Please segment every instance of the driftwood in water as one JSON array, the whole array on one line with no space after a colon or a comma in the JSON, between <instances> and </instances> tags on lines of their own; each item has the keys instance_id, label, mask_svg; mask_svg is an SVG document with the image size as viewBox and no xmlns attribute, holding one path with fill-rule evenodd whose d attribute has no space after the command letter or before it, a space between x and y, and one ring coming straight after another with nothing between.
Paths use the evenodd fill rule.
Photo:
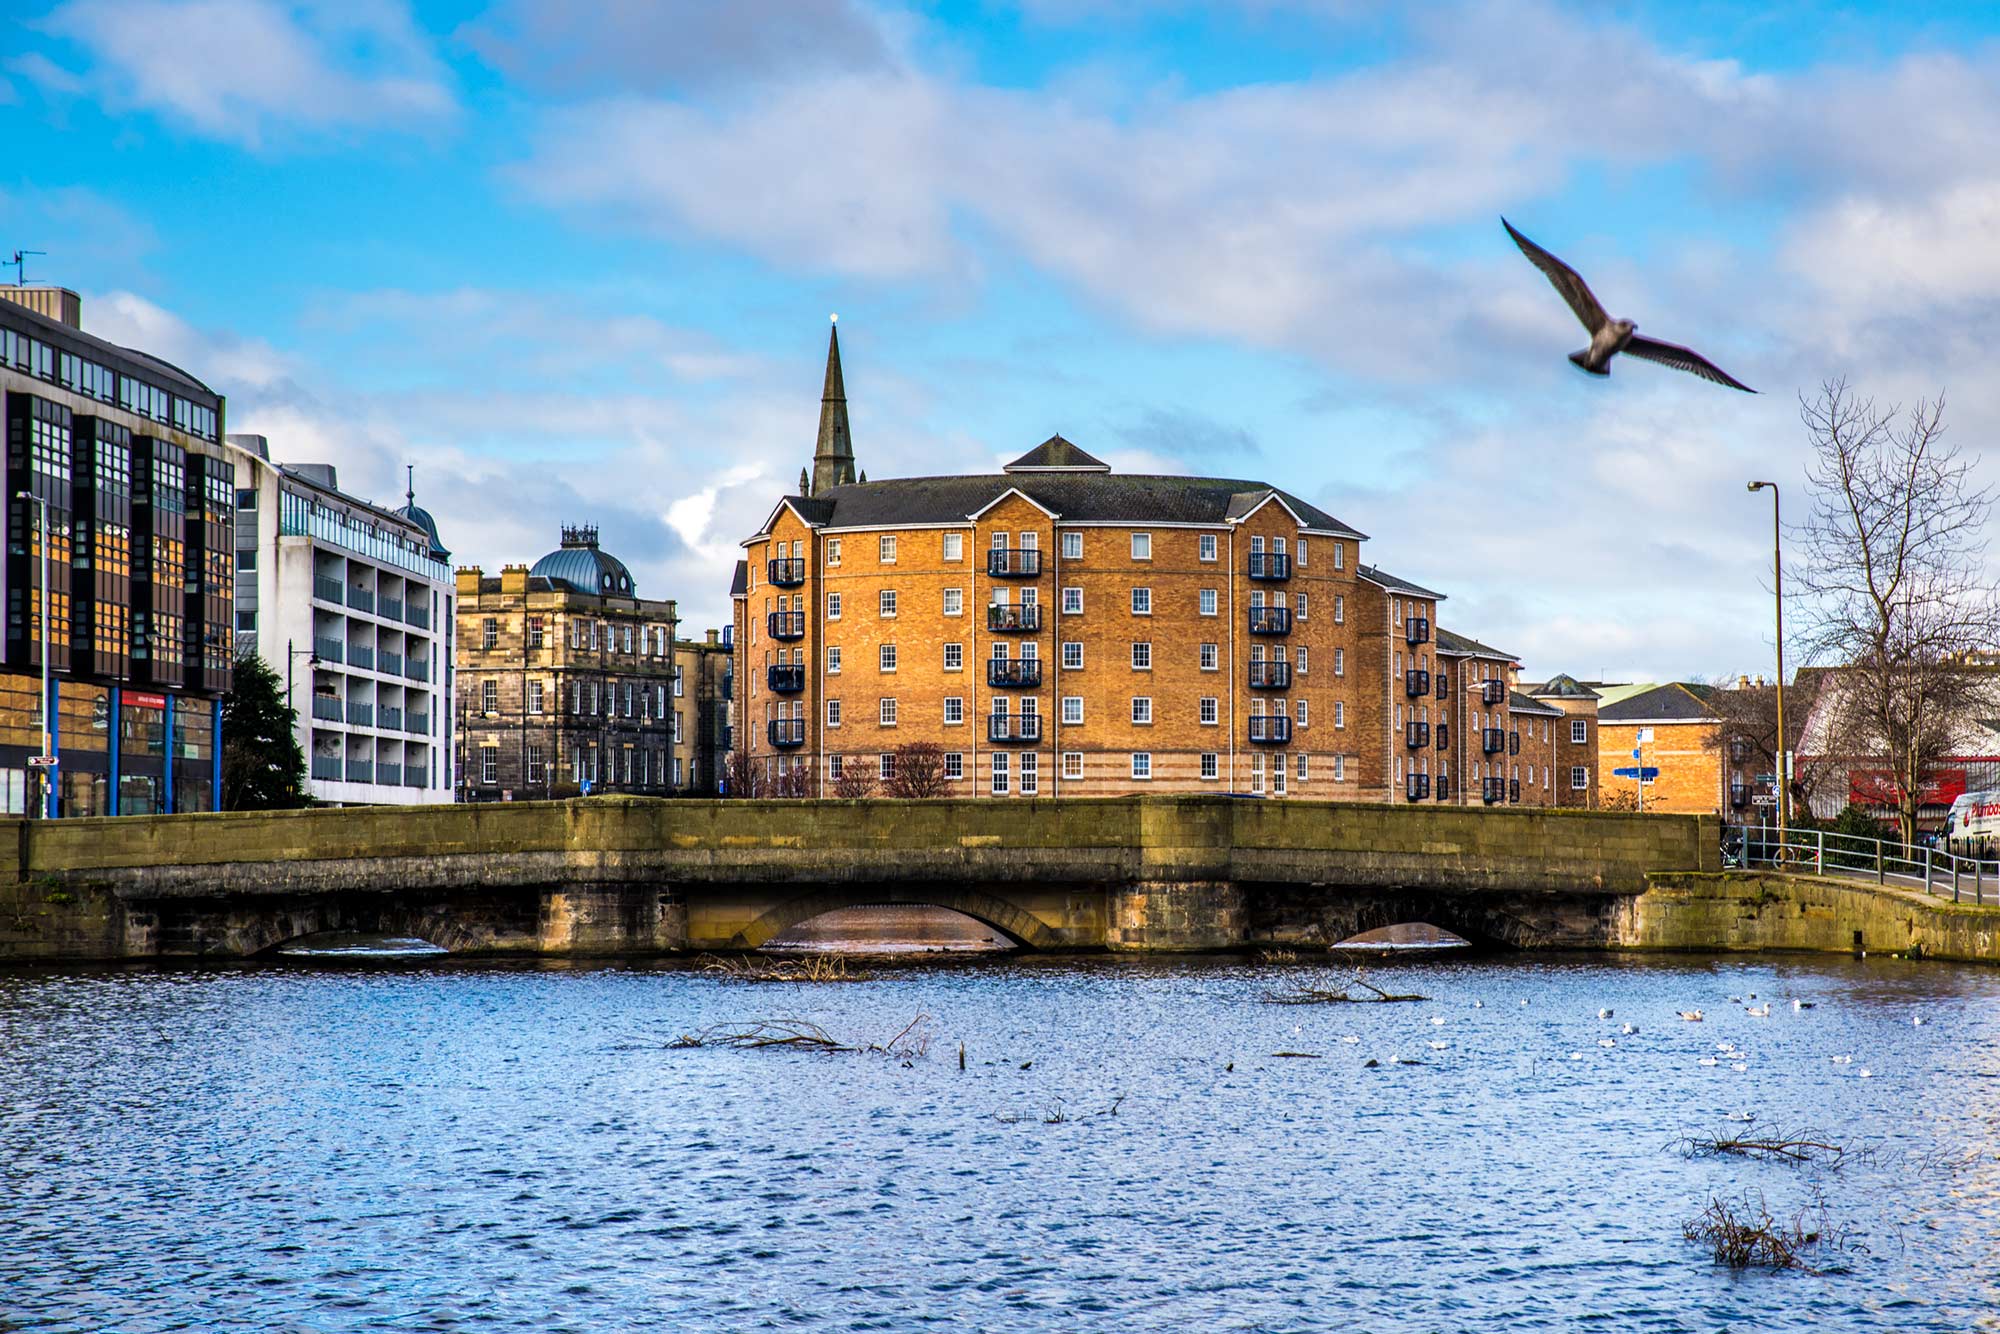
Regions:
<instances>
[{"instance_id":1,"label":"driftwood in water","mask_svg":"<svg viewBox=\"0 0 2000 1334\"><path fill-rule=\"evenodd\" d=\"M1430 998L1422 995L1390 993L1367 982L1358 969L1355 976L1339 990L1307 986L1303 986L1277 992L1266 992L1262 999L1265 1004L1308 1005L1338 1003L1389 1003L1425 1001ZM1368 994L1352 994L1353 987L1359 987Z\"/></svg>"}]
</instances>

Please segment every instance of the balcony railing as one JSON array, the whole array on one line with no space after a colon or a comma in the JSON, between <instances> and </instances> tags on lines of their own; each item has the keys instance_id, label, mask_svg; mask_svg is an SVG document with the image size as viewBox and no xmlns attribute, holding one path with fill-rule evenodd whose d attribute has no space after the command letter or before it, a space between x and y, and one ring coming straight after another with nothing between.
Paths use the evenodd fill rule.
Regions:
<instances>
[{"instance_id":1,"label":"balcony railing","mask_svg":"<svg viewBox=\"0 0 2000 1334\"><path fill-rule=\"evenodd\" d=\"M1290 554L1253 552L1248 555L1247 574L1250 579L1262 581L1280 581L1289 579L1292 572Z\"/></svg>"},{"instance_id":2,"label":"balcony railing","mask_svg":"<svg viewBox=\"0 0 2000 1334\"><path fill-rule=\"evenodd\" d=\"M987 554L987 567L989 576L1029 578L1038 577L1042 571L1040 549L992 549Z\"/></svg>"},{"instance_id":3,"label":"balcony railing","mask_svg":"<svg viewBox=\"0 0 2000 1334\"><path fill-rule=\"evenodd\" d=\"M1521 735L1518 730L1509 731L1508 742L1508 751L1511 756L1520 754Z\"/></svg>"},{"instance_id":4,"label":"balcony railing","mask_svg":"<svg viewBox=\"0 0 2000 1334\"><path fill-rule=\"evenodd\" d=\"M1248 739L1254 743L1287 743L1292 737L1292 720L1287 714L1251 715L1248 720Z\"/></svg>"},{"instance_id":5,"label":"balcony railing","mask_svg":"<svg viewBox=\"0 0 2000 1334\"><path fill-rule=\"evenodd\" d=\"M339 698L315 695L312 700L311 715L314 719L336 722L341 722L345 719L342 702Z\"/></svg>"},{"instance_id":6,"label":"balcony railing","mask_svg":"<svg viewBox=\"0 0 2000 1334\"><path fill-rule=\"evenodd\" d=\"M1292 613L1290 607L1251 607L1247 612L1249 632L1253 634L1270 635L1287 635L1292 627Z\"/></svg>"},{"instance_id":7,"label":"balcony railing","mask_svg":"<svg viewBox=\"0 0 2000 1334\"><path fill-rule=\"evenodd\" d=\"M1410 801L1429 799L1431 782L1429 774L1419 773L1406 775L1406 795Z\"/></svg>"},{"instance_id":8,"label":"balcony railing","mask_svg":"<svg viewBox=\"0 0 2000 1334\"><path fill-rule=\"evenodd\" d=\"M768 581L775 586L788 588L797 587L804 583L806 575L806 561L802 558L770 559L767 563Z\"/></svg>"},{"instance_id":9,"label":"balcony railing","mask_svg":"<svg viewBox=\"0 0 2000 1334\"><path fill-rule=\"evenodd\" d=\"M1038 688L1042 681L1041 663L1039 659L1024 658L1004 659L995 658L988 661L988 682L990 686L1002 688Z\"/></svg>"},{"instance_id":10,"label":"balcony railing","mask_svg":"<svg viewBox=\"0 0 2000 1334\"><path fill-rule=\"evenodd\" d=\"M406 679L424 682L431 681L429 660L411 659L405 664L404 673Z\"/></svg>"},{"instance_id":11,"label":"balcony railing","mask_svg":"<svg viewBox=\"0 0 2000 1334\"><path fill-rule=\"evenodd\" d=\"M1504 730L1495 728L1482 729L1482 751L1487 754L1495 754L1504 751L1506 746L1506 734Z\"/></svg>"},{"instance_id":12,"label":"balcony railing","mask_svg":"<svg viewBox=\"0 0 2000 1334\"><path fill-rule=\"evenodd\" d=\"M373 765L371 761L350 759L346 761L344 774L346 781L355 782L372 782Z\"/></svg>"},{"instance_id":13,"label":"balcony railing","mask_svg":"<svg viewBox=\"0 0 2000 1334\"><path fill-rule=\"evenodd\" d=\"M1482 684L1482 699L1485 704L1497 704L1504 703L1507 698L1507 687L1505 681L1494 679L1487 679Z\"/></svg>"},{"instance_id":14,"label":"balcony railing","mask_svg":"<svg viewBox=\"0 0 2000 1334\"><path fill-rule=\"evenodd\" d=\"M405 664L402 654L384 650L380 653L379 658L380 665L379 670L385 674L395 675L401 673Z\"/></svg>"},{"instance_id":15,"label":"balcony railing","mask_svg":"<svg viewBox=\"0 0 2000 1334\"><path fill-rule=\"evenodd\" d=\"M338 664L343 662L345 649L342 642L335 639L314 637L314 652L324 662Z\"/></svg>"},{"instance_id":16,"label":"balcony railing","mask_svg":"<svg viewBox=\"0 0 2000 1334\"><path fill-rule=\"evenodd\" d=\"M1408 617L1405 624L1406 642L1410 645L1419 645L1429 642L1431 635L1431 625L1428 617Z\"/></svg>"},{"instance_id":17,"label":"balcony railing","mask_svg":"<svg viewBox=\"0 0 2000 1334\"><path fill-rule=\"evenodd\" d=\"M767 665L767 688L777 694L793 694L803 691L806 684L806 670L803 664Z\"/></svg>"},{"instance_id":18,"label":"balcony railing","mask_svg":"<svg viewBox=\"0 0 2000 1334\"><path fill-rule=\"evenodd\" d=\"M1448 800L1451 794L1451 782L1449 776L1440 774L1436 780L1436 796L1441 801Z\"/></svg>"},{"instance_id":19,"label":"balcony railing","mask_svg":"<svg viewBox=\"0 0 2000 1334\"><path fill-rule=\"evenodd\" d=\"M1509 783L1508 802L1518 804L1521 800L1521 782L1517 779L1510 779Z\"/></svg>"},{"instance_id":20,"label":"balcony railing","mask_svg":"<svg viewBox=\"0 0 2000 1334\"><path fill-rule=\"evenodd\" d=\"M430 715L426 713L410 713L407 718L406 732L413 735L426 736L430 735Z\"/></svg>"},{"instance_id":21,"label":"balcony railing","mask_svg":"<svg viewBox=\"0 0 2000 1334\"><path fill-rule=\"evenodd\" d=\"M406 765L404 771L404 786L411 788L421 789L427 787L427 765L419 764Z\"/></svg>"},{"instance_id":22,"label":"balcony railing","mask_svg":"<svg viewBox=\"0 0 2000 1334\"><path fill-rule=\"evenodd\" d=\"M1444 750L1449 749L1449 736L1450 724L1446 722L1440 722L1435 726L1437 749Z\"/></svg>"},{"instance_id":23,"label":"balcony railing","mask_svg":"<svg viewBox=\"0 0 2000 1334\"><path fill-rule=\"evenodd\" d=\"M407 605L404 615L406 624L419 629L428 630L430 623L429 607L419 602L412 602Z\"/></svg>"},{"instance_id":24,"label":"balcony railing","mask_svg":"<svg viewBox=\"0 0 2000 1334\"><path fill-rule=\"evenodd\" d=\"M339 781L342 777L342 759L338 756L329 756L313 755L312 760L311 777L316 780Z\"/></svg>"},{"instance_id":25,"label":"balcony railing","mask_svg":"<svg viewBox=\"0 0 2000 1334\"><path fill-rule=\"evenodd\" d=\"M403 619L405 614L405 603L400 599L392 599L385 596L379 600L378 613L383 619L398 620Z\"/></svg>"},{"instance_id":26,"label":"balcony railing","mask_svg":"<svg viewBox=\"0 0 2000 1334\"><path fill-rule=\"evenodd\" d=\"M1440 669L1435 675L1435 697L1442 700L1449 698L1449 680L1448 673Z\"/></svg>"},{"instance_id":27,"label":"balcony railing","mask_svg":"<svg viewBox=\"0 0 2000 1334\"><path fill-rule=\"evenodd\" d=\"M771 720L768 724L768 737L771 745L780 748L792 748L802 746L805 740L805 720L801 718Z\"/></svg>"},{"instance_id":28,"label":"balcony railing","mask_svg":"<svg viewBox=\"0 0 2000 1334\"><path fill-rule=\"evenodd\" d=\"M374 709L372 704L356 701L349 701L346 706L346 720L350 725L361 726L373 726Z\"/></svg>"},{"instance_id":29,"label":"balcony railing","mask_svg":"<svg viewBox=\"0 0 2000 1334\"><path fill-rule=\"evenodd\" d=\"M1038 742L1041 738L1041 716L1037 714L993 714L988 717L988 739L993 742Z\"/></svg>"},{"instance_id":30,"label":"balcony railing","mask_svg":"<svg viewBox=\"0 0 2000 1334\"><path fill-rule=\"evenodd\" d=\"M402 730L404 719L403 710L399 707L383 706L379 711L379 726L384 730Z\"/></svg>"},{"instance_id":31,"label":"balcony railing","mask_svg":"<svg viewBox=\"0 0 2000 1334\"><path fill-rule=\"evenodd\" d=\"M1748 806L1750 793L1748 785L1740 782L1732 782L1729 786L1729 799L1731 807L1740 808Z\"/></svg>"},{"instance_id":32,"label":"balcony railing","mask_svg":"<svg viewBox=\"0 0 2000 1334\"><path fill-rule=\"evenodd\" d=\"M1504 780L1497 778L1482 779L1482 799L1485 803L1490 804L1501 801L1505 795L1504 788Z\"/></svg>"},{"instance_id":33,"label":"balcony railing","mask_svg":"<svg viewBox=\"0 0 2000 1334\"><path fill-rule=\"evenodd\" d=\"M988 604L988 629L992 632L1009 633L1038 632L1040 625L1040 605Z\"/></svg>"},{"instance_id":34,"label":"balcony railing","mask_svg":"<svg viewBox=\"0 0 2000 1334\"><path fill-rule=\"evenodd\" d=\"M377 764L375 782L386 785L400 785L402 781L402 764L383 761Z\"/></svg>"},{"instance_id":35,"label":"balcony railing","mask_svg":"<svg viewBox=\"0 0 2000 1334\"><path fill-rule=\"evenodd\" d=\"M365 646L350 645L348 651L348 659L349 665L357 668L373 670L375 659L374 648Z\"/></svg>"},{"instance_id":36,"label":"balcony railing","mask_svg":"<svg viewBox=\"0 0 2000 1334\"><path fill-rule=\"evenodd\" d=\"M1428 670L1412 669L1405 672L1406 697L1420 698L1429 694L1431 690L1431 674Z\"/></svg>"},{"instance_id":37,"label":"balcony railing","mask_svg":"<svg viewBox=\"0 0 2000 1334\"><path fill-rule=\"evenodd\" d=\"M365 612L373 612L375 605L375 596L372 590L350 585L346 591L347 606Z\"/></svg>"},{"instance_id":38,"label":"balcony railing","mask_svg":"<svg viewBox=\"0 0 2000 1334\"><path fill-rule=\"evenodd\" d=\"M1255 689L1288 689L1291 683L1291 666L1289 662L1253 660L1248 663L1248 686Z\"/></svg>"},{"instance_id":39,"label":"balcony railing","mask_svg":"<svg viewBox=\"0 0 2000 1334\"><path fill-rule=\"evenodd\" d=\"M1406 746L1411 749L1428 747L1431 740L1431 726L1428 722L1418 721L1406 722Z\"/></svg>"},{"instance_id":40,"label":"balcony railing","mask_svg":"<svg viewBox=\"0 0 2000 1334\"><path fill-rule=\"evenodd\" d=\"M767 617L767 629L771 638L782 641L795 641L803 638L806 630L806 617L804 611L770 612Z\"/></svg>"},{"instance_id":41,"label":"balcony railing","mask_svg":"<svg viewBox=\"0 0 2000 1334\"><path fill-rule=\"evenodd\" d=\"M344 603L344 583L341 579L334 577L315 575L313 583L313 596L319 599L339 605Z\"/></svg>"}]
</instances>

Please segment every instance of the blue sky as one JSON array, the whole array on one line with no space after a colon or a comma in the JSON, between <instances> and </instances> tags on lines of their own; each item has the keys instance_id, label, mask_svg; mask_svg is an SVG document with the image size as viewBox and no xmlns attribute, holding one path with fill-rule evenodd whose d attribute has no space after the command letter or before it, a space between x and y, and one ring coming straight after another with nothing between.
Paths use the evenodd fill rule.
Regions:
<instances>
[{"instance_id":1,"label":"blue sky","mask_svg":"<svg viewBox=\"0 0 2000 1334\"><path fill-rule=\"evenodd\" d=\"M1360 0L974 0L905 6L849 0L612 0L586 7L555 0L27 0L0 50L0 115L13 151L0 183L0 245L49 250L29 271L84 291L87 328L171 356L231 395L231 429L269 434L280 458L336 462L349 489L391 498L408 460L459 558L492 567L549 549L562 521L595 520L650 594L677 597L692 628L723 622L733 551L811 454L827 314L839 311L858 455L872 477L988 468L1059 430L1121 468L1256 476L1304 493L1372 536L1368 557L1449 594L1444 623L1521 653L1529 672L1684 678L1764 669L1768 511L1741 486L1752 473L1800 479L1797 394L1836 374L1888 402L1947 392L1955 436L1975 449L2000 419L2000 379L1987 371L2000 286L2000 20L1988 6L1469 3L1399 6ZM1694 344L1764 393L1752 399L1639 362L1592 381L1563 361L1583 334L1497 226L1501 213L1582 270L1608 305L1662 338Z\"/></svg>"}]
</instances>

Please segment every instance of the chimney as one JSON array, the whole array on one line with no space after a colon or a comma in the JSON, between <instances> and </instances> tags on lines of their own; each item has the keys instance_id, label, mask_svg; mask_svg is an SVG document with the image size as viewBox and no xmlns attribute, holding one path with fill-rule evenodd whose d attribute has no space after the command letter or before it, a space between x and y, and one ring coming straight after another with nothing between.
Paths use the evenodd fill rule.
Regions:
<instances>
[{"instance_id":1,"label":"chimney","mask_svg":"<svg viewBox=\"0 0 2000 1334\"><path fill-rule=\"evenodd\" d=\"M476 599L479 592L482 573L481 567L474 565L456 569L455 582L457 594L462 604L467 598Z\"/></svg>"},{"instance_id":2,"label":"chimney","mask_svg":"<svg viewBox=\"0 0 2000 1334\"><path fill-rule=\"evenodd\" d=\"M1749 688L1751 683L1747 674L1739 674L1737 688L1740 690Z\"/></svg>"},{"instance_id":3,"label":"chimney","mask_svg":"<svg viewBox=\"0 0 2000 1334\"><path fill-rule=\"evenodd\" d=\"M50 319L81 331L80 298L77 293L65 288L45 286L0 286L0 298L25 307Z\"/></svg>"},{"instance_id":4,"label":"chimney","mask_svg":"<svg viewBox=\"0 0 2000 1334\"><path fill-rule=\"evenodd\" d=\"M507 564L502 566L501 577L501 592L508 595L518 594L525 595L528 590L529 567L524 564Z\"/></svg>"},{"instance_id":5,"label":"chimney","mask_svg":"<svg viewBox=\"0 0 2000 1334\"><path fill-rule=\"evenodd\" d=\"M706 631L706 644L712 647L719 646L719 630L711 628Z\"/></svg>"}]
</instances>

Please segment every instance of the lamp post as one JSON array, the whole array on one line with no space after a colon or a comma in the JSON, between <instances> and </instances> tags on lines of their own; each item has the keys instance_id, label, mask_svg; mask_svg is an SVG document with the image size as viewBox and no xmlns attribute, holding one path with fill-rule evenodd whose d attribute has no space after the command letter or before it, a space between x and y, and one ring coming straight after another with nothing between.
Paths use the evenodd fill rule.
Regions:
<instances>
[{"instance_id":1,"label":"lamp post","mask_svg":"<svg viewBox=\"0 0 2000 1334\"><path fill-rule=\"evenodd\" d=\"M53 723L51 699L51 638L49 629L49 551L48 507L46 500L25 490L15 492L17 499L34 503L39 509L38 545L40 556L40 642L42 664L41 701L42 733L41 758L46 762L52 755ZM53 814L54 796L53 777L45 763L41 767L43 777L45 814Z\"/></svg>"},{"instance_id":2,"label":"lamp post","mask_svg":"<svg viewBox=\"0 0 2000 1334\"><path fill-rule=\"evenodd\" d=\"M1782 586L1781 525L1780 517L1781 507L1780 488L1776 482L1752 481L1747 484L1748 491L1755 492L1768 488L1773 496L1773 544L1776 656L1776 704L1777 726L1776 762L1778 831L1781 847L1789 821L1789 794L1788 737L1785 726L1784 707L1783 603Z\"/></svg>"},{"instance_id":3,"label":"lamp post","mask_svg":"<svg viewBox=\"0 0 2000 1334\"><path fill-rule=\"evenodd\" d=\"M286 699L288 708L293 708L293 665L296 659L301 656L307 657L309 667L317 667L321 661L316 650L316 645L305 650L299 650L293 647L294 641L288 638L287 645Z\"/></svg>"}]
</instances>

